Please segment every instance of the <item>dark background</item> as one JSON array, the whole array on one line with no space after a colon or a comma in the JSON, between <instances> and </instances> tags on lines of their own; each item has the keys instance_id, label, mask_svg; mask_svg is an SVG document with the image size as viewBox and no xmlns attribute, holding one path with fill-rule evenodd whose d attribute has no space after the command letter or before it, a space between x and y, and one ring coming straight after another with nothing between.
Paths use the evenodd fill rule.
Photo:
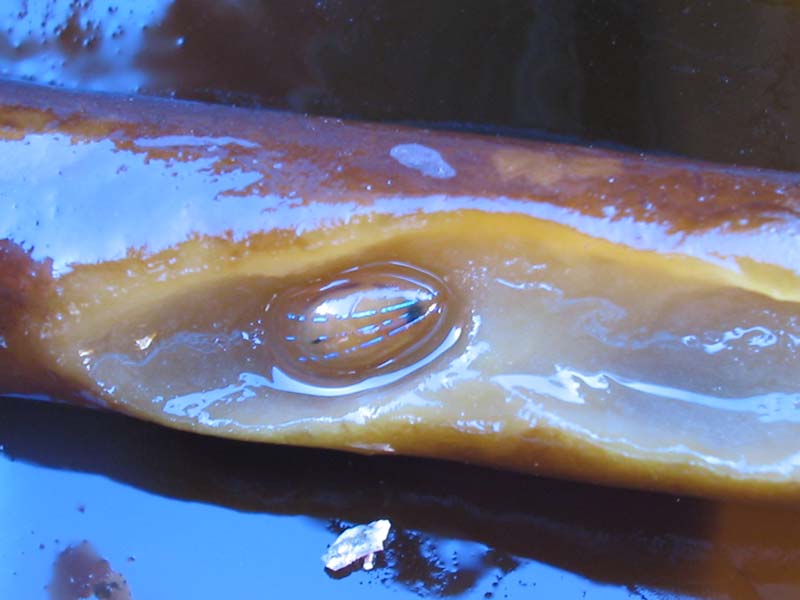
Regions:
<instances>
[{"instance_id":1,"label":"dark background","mask_svg":"<svg viewBox=\"0 0 800 600\"><path fill-rule=\"evenodd\" d=\"M168 95L248 106L270 107L373 120L398 120L535 136L547 133L588 141L600 141L718 161L794 170L800 166L800 33L800 6L795 1L693 0L434 0L292 0L185 0L6 2L0 6L0 75L77 88Z\"/></svg>"}]
</instances>

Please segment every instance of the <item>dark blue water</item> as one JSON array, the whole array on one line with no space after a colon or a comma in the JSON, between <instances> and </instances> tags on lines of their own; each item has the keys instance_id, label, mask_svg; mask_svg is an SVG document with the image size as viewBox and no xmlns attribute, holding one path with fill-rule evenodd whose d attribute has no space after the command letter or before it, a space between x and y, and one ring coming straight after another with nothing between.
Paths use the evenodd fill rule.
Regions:
<instances>
[{"instance_id":1,"label":"dark blue water","mask_svg":"<svg viewBox=\"0 0 800 600\"><path fill-rule=\"evenodd\" d=\"M546 598L556 590L590 591L592 598L627 597L625 587L599 585L580 573L505 549L500 531L489 531L489 541L469 532L484 527L505 529L508 536L527 535L505 527L501 514L481 523L479 491L476 506L462 507L456 491L430 481L445 466L403 461L399 464L329 454L233 444L188 436L110 415L84 414L73 409L9 400L2 407L1 501L0 598L44 598L56 557L67 547L88 539L113 568L125 575L136 598L205 598L265 596L270 597L382 597L443 596L480 597L529 588ZM395 525L385 552L372 572L357 571L338 580L325 572L319 557L344 526L378 517L389 517ZM508 540L511 547L538 546L537 540ZM491 472L466 470L465 474L495 478ZM417 471L425 491L413 488ZM519 477L516 485L541 484Z\"/></svg>"},{"instance_id":2,"label":"dark blue water","mask_svg":"<svg viewBox=\"0 0 800 600\"><path fill-rule=\"evenodd\" d=\"M741 506L567 483L446 463L398 458L368 458L336 453L233 442L174 431L116 415L18 399L3 399L0 410L0 598L46 598L54 561L65 548L86 540L129 582L134 598L306 597L345 598L417 597L500 598L598 598L749 597L742 590L776 590L800 594L800 520L790 508ZM336 577L324 571L320 556L343 528L379 518L389 518L394 526L375 570Z\"/></svg>"}]
</instances>

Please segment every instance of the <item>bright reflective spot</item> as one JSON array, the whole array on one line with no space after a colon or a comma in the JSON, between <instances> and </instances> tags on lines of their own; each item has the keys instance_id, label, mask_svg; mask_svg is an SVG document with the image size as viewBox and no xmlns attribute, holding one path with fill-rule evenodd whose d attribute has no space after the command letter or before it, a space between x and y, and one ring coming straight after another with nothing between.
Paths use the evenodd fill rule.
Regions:
<instances>
[{"instance_id":1,"label":"bright reflective spot","mask_svg":"<svg viewBox=\"0 0 800 600\"><path fill-rule=\"evenodd\" d=\"M390 156L399 162L404 166L418 171L424 175L438 179L448 179L454 177L457 173L455 169L445 160L439 152L429 147L419 144L400 144L393 147L390 152Z\"/></svg>"}]
</instances>

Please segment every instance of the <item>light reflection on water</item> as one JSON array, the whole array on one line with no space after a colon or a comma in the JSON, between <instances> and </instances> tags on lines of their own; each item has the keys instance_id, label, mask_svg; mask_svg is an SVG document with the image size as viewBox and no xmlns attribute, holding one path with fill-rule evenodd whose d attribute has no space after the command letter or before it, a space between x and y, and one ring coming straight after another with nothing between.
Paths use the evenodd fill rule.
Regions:
<instances>
[{"instance_id":1,"label":"light reflection on water","mask_svg":"<svg viewBox=\"0 0 800 600\"><path fill-rule=\"evenodd\" d=\"M0 401L0 528L0 598L41 598L56 555L68 545L87 539L130 582L135 598L189 597L193 598L246 597L254 591L267 596L344 598L483 597L584 598L592 599L741 597L742 589L783 589L790 597L800 590L800 520L789 506L752 507L568 483L432 461L378 458L228 441L169 430L116 415L17 399ZM339 580L323 571L321 555L343 527L387 517L394 525L386 550L373 572L356 571Z\"/></svg>"},{"instance_id":2,"label":"light reflection on water","mask_svg":"<svg viewBox=\"0 0 800 600\"><path fill-rule=\"evenodd\" d=\"M132 92L152 85L152 75L138 65L138 56L147 44L147 27L160 24L171 7L171 1L157 0L141 0L125 3L94 0L87 2L41 2L7 3L0 11L0 21L4 35L0 40L0 74L15 79L29 79L47 83L56 82L61 85L101 91L109 89Z\"/></svg>"},{"instance_id":3,"label":"light reflection on water","mask_svg":"<svg viewBox=\"0 0 800 600\"><path fill-rule=\"evenodd\" d=\"M331 514L329 518L235 510L222 505L158 495L102 475L35 465L0 453L0 531L0 598L43 598L57 553L86 539L127 579L135 598L203 598L246 597L255 590L268 597L383 598L447 597L480 598L522 590L539 593L543 599L570 589L590 599L626 598L626 588L600 585L570 571L493 549L485 544L401 527L392 533L374 572L355 571L342 580L325 573L320 556L342 528L354 524Z\"/></svg>"}]
</instances>

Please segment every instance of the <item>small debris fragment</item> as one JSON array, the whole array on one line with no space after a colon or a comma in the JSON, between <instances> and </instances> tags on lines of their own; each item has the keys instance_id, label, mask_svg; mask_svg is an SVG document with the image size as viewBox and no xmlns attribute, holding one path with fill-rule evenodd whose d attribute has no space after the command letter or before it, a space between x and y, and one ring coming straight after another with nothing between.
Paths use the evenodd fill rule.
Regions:
<instances>
[{"instance_id":1,"label":"small debris fragment","mask_svg":"<svg viewBox=\"0 0 800 600\"><path fill-rule=\"evenodd\" d=\"M385 519L380 519L364 525L358 525L350 528L341 533L322 558L326 568L332 571L338 571L347 567L363 558L363 569L370 570L374 567L374 554L383 550L385 541L391 528L391 522Z\"/></svg>"},{"instance_id":2,"label":"small debris fragment","mask_svg":"<svg viewBox=\"0 0 800 600\"><path fill-rule=\"evenodd\" d=\"M144 351L148 349L157 336L155 332L135 340L135 343L139 350Z\"/></svg>"},{"instance_id":3,"label":"small debris fragment","mask_svg":"<svg viewBox=\"0 0 800 600\"><path fill-rule=\"evenodd\" d=\"M132 593L124 576L112 569L108 561L101 557L88 541L68 547L59 553L53 566L53 576L47 587L51 600L78 600L89 598L108 600L132 600Z\"/></svg>"}]
</instances>

